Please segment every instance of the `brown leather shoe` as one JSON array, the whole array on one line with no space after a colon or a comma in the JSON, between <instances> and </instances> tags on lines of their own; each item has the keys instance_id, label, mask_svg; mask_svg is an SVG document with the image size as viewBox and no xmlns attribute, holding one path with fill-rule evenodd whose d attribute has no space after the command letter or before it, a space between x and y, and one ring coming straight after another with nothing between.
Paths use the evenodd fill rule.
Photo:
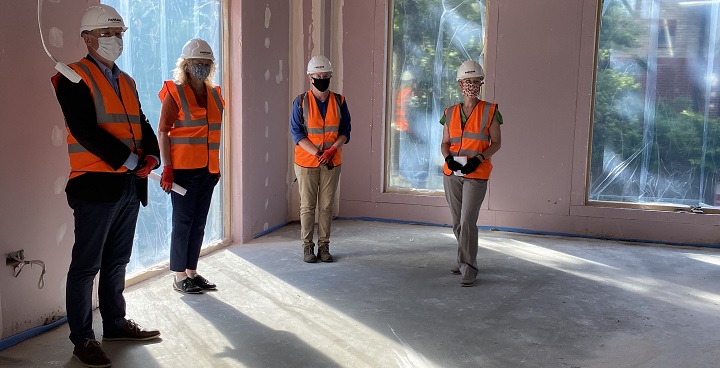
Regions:
<instances>
[{"instance_id":1,"label":"brown leather shoe","mask_svg":"<svg viewBox=\"0 0 720 368\"><path fill-rule=\"evenodd\" d=\"M113 331L104 331L103 336L103 341L143 341L152 340L160 337L160 332L157 330L146 330L132 320L127 320L126 325L121 329Z\"/></svg>"},{"instance_id":2,"label":"brown leather shoe","mask_svg":"<svg viewBox=\"0 0 720 368\"><path fill-rule=\"evenodd\" d=\"M73 356L82 364L87 367L99 368L111 366L111 362L106 353L102 350L101 345L96 339L87 339L82 345L75 345L73 352Z\"/></svg>"}]
</instances>

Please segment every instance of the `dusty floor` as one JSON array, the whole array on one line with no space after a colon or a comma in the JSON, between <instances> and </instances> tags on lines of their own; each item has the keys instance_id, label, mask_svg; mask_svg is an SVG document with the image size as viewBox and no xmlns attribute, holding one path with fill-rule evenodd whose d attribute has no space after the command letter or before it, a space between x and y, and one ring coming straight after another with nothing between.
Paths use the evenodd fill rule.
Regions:
<instances>
[{"instance_id":1,"label":"dusty floor","mask_svg":"<svg viewBox=\"0 0 720 368\"><path fill-rule=\"evenodd\" d=\"M481 232L479 262L481 272L475 288L460 288L460 277L448 273L455 260L455 241L449 228L343 220L333 222L331 250L337 261L333 263L311 264L302 263L298 224L292 224L247 244L225 248L201 259L200 273L218 284L219 291L200 295L182 295L172 290L170 272L127 289L128 317L162 331L162 340L155 343L103 343L116 367L609 367L698 368L720 366L720 250L664 246L496 232ZM0 367L80 367L72 356L66 323L55 329L0 352ZM98 340L102 334L100 321L95 321Z\"/></svg>"}]
</instances>

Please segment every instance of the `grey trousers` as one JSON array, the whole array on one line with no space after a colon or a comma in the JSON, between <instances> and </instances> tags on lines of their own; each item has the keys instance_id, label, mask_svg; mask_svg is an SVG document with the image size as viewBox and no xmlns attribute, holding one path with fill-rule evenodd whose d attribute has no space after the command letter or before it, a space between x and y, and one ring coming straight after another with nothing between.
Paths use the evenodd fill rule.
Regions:
<instances>
[{"instance_id":1,"label":"grey trousers","mask_svg":"<svg viewBox=\"0 0 720 368\"><path fill-rule=\"evenodd\" d=\"M313 237L315 220L316 206L319 211L318 222L318 246L329 246L329 241L333 207L335 195L337 188L341 171L341 166L337 166L330 170L325 165L321 165L316 168L306 168L295 164L294 169L298 181L300 200L300 210L301 238L303 241L303 246L314 246Z\"/></svg>"},{"instance_id":2,"label":"grey trousers","mask_svg":"<svg viewBox=\"0 0 720 368\"><path fill-rule=\"evenodd\" d=\"M457 263L463 276L476 277L478 272L477 262L478 242L478 230L477 223L479 212L487 190L487 180L473 179L452 175L445 175L443 181L446 199L449 205L453 222L453 231L458 243Z\"/></svg>"}]
</instances>

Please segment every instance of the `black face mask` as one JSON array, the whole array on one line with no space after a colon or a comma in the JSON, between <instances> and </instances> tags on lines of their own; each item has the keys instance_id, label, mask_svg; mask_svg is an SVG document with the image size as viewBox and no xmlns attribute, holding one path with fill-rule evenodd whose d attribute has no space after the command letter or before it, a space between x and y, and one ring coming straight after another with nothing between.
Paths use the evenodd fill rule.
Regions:
<instances>
[{"instance_id":1,"label":"black face mask","mask_svg":"<svg viewBox=\"0 0 720 368\"><path fill-rule=\"evenodd\" d=\"M313 85L321 92L322 92L326 91L329 87L330 82L330 78L324 79L311 78L313 79Z\"/></svg>"}]
</instances>

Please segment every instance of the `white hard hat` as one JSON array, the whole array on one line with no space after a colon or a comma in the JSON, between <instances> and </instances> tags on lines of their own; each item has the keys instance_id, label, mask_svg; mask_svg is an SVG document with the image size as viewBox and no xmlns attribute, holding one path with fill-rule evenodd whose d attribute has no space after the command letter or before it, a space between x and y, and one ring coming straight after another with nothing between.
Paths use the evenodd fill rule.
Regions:
<instances>
[{"instance_id":1,"label":"white hard hat","mask_svg":"<svg viewBox=\"0 0 720 368\"><path fill-rule=\"evenodd\" d=\"M457 72L457 81L464 79L477 77L484 78L485 76L482 66L478 63L471 60L469 60L462 63Z\"/></svg>"},{"instance_id":2,"label":"white hard hat","mask_svg":"<svg viewBox=\"0 0 720 368\"><path fill-rule=\"evenodd\" d=\"M312 57L308 63L307 68L307 75L318 73L333 72L333 67L329 60L325 56L317 55Z\"/></svg>"},{"instance_id":3,"label":"white hard hat","mask_svg":"<svg viewBox=\"0 0 720 368\"><path fill-rule=\"evenodd\" d=\"M128 29L119 13L112 7L101 3L100 5L92 6L87 9L81 20L81 32L86 31L91 31L96 29L121 27L123 31Z\"/></svg>"},{"instance_id":4,"label":"white hard hat","mask_svg":"<svg viewBox=\"0 0 720 368\"><path fill-rule=\"evenodd\" d=\"M212 49L209 44L205 40L195 38L188 41L186 43L183 47L182 52L180 58L189 59L189 58L198 59L206 59L214 61L215 60Z\"/></svg>"},{"instance_id":5,"label":"white hard hat","mask_svg":"<svg viewBox=\"0 0 720 368\"><path fill-rule=\"evenodd\" d=\"M409 70L405 70L401 75L401 81L411 81L414 79L414 75Z\"/></svg>"}]
</instances>

